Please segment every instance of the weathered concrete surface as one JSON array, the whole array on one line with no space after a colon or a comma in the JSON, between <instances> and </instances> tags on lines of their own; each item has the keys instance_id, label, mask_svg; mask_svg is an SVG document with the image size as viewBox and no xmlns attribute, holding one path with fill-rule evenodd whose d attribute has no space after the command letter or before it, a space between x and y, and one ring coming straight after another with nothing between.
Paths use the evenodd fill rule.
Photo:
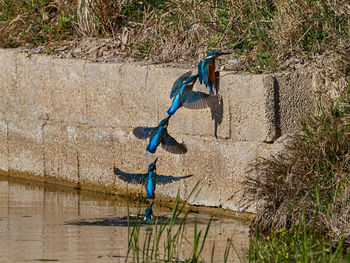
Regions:
<instances>
[{"instance_id":1,"label":"weathered concrete surface","mask_svg":"<svg viewBox=\"0 0 350 263\"><path fill-rule=\"evenodd\" d=\"M77 146L77 130L75 127L58 123L59 124L46 124L43 129L44 140L43 145L45 160L45 167L44 167L46 175L54 178L52 179L64 179L76 183L80 182L78 164L79 160Z\"/></svg>"},{"instance_id":2,"label":"weathered concrete surface","mask_svg":"<svg viewBox=\"0 0 350 263\"><path fill-rule=\"evenodd\" d=\"M275 142L282 136L291 132L296 128L299 116L313 109L313 95L315 74L301 72L260 75L239 75L228 72L221 72L219 91L223 99L216 109L191 110L182 108L171 118L168 130L178 141L187 144L188 152L183 156L169 154L159 147L155 155L146 152L147 141L139 140L133 136L132 129L138 126L156 126L160 120L167 116L166 112L171 103L169 95L173 82L180 75L189 70L159 65L144 65L137 63L120 64L116 63L102 64L80 60L58 59L42 55L29 55L13 50L0 50L0 170L18 176L33 176L42 180L53 181L112 192L125 192L126 184L113 175L113 166L129 172L145 172L149 163L159 156L157 171L162 174L178 176L193 174L192 178L169 185L157 187L157 195L174 197L179 189L182 197L186 197L196 183L200 180L201 192L191 202L199 205L218 206L236 210L240 192L231 198L241 187L241 182L252 162L260 155L267 155L280 150L283 144ZM140 186L128 185L130 192L139 192ZM205 87L197 84L194 89L207 91Z\"/></svg>"}]
</instances>

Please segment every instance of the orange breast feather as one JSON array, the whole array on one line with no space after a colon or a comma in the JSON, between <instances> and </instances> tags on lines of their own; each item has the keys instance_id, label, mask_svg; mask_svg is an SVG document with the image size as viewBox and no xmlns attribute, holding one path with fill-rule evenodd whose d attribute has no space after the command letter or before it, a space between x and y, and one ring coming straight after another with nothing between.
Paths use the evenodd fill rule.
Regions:
<instances>
[{"instance_id":1,"label":"orange breast feather","mask_svg":"<svg viewBox=\"0 0 350 263\"><path fill-rule=\"evenodd\" d=\"M209 64L209 74L208 78L209 82L213 86L215 82L215 60L213 59L212 58Z\"/></svg>"}]
</instances>

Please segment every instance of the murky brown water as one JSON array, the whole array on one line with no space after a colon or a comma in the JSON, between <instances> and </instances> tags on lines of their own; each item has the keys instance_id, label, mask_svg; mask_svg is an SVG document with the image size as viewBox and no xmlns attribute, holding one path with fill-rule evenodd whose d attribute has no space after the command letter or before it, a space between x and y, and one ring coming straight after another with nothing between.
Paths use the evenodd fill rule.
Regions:
<instances>
[{"instance_id":1,"label":"murky brown water","mask_svg":"<svg viewBox=\"0 0 350 263\"><path fill-rule=\"evenodd\" d=\"M0 176L0 262L58 261L63 262L125 262L128 238L128 228L124 226L118 226L118 220L127 214L126 203L124 199L116 198L112 200L106 196L83 192L79 192L69 188L62 188L51 185L39 185L25 181L11 179ZM248 225L234 218L215 217L211 226L205 248L202 254L204 261L210 262L212 247L215 241L214 262L223 262L223 257L226 245L226 240L234 234L233 243L239 255L231 249L229 262L240 262L239 256L244 263L244 255L248 246ZM199 213L201 214L190 214L185 233L190 243L193 239L194 218L198 218L198 229L205 229L211 215ZM154 213L161 215L170 214L169 210L159 207L154 207ZM137 213L136 204L131 204L130 213ZM144 227L141 231L141 235L145 233ZM189 243L184 247L190 247Z\"/></svg>"}]
</instances>

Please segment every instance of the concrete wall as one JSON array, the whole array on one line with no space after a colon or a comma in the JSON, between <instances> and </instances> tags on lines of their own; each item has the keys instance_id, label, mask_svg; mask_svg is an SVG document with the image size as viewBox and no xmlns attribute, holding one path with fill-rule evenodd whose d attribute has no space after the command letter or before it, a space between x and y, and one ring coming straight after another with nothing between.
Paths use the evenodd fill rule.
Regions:
<instances>
[{"instance_id":1,"label":"concrete wall","mask_svg":"<svg viewBox=\"0 0 350 263\"><path fill-rule=\"evenodd\" d=\"M174 80L189 69L177 68L161 65L144 65L137 63L95 63L82 60L58 59L43 55L30 55L12 50L0 50L0 168L3 173L24 177L33 177L39 180L51 181L113 192L125 192L126 184L113 175L113 165L127 172L142 172L147 170L147 165L158 156L157 171L162 174L178 176L194 174L192 178L157 188L157 196L175 197L178 189L184 199L197 181L201 181L202 190L196 198L191 200L191 204L223 207L236 210L239 196L228 200L241 186L240 182L257 156L273 153L283 148L280 138L296 129L299 114L313 109L313 95L315 74L298 72L262 75L245 75L221 72L219 92L222 96L222 103L215 109L192 110L181 108L171 119L168 129L170 134L180 142L186 142L188 152L184 155L173 155L159 148L154 156L146 151L147 141L139 140L133 136L132 129L138 126L156 126L160 120L167 116L166 112L171 103L169 95ZM141 187L128 185L135 194ZM196 85L196 89L205 91L205 87Z\"/></svg>"}]
</instances>

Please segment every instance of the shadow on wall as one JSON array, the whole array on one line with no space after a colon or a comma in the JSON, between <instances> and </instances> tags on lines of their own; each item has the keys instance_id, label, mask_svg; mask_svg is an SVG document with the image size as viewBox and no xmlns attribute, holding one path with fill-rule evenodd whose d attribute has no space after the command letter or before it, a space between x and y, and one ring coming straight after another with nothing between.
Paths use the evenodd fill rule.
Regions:
<instances>
[{"instance_id":1,"label":"shadow on wall","mask_svg":"<svg viewBox=\"0 0 350 263\"><path fill-rule=\"evenodd\" d=\"M218 127L222 122L223 118L223 100L224 99L220 98L219 103L213 107L210 108L212 121L213 119L214 121L214 134L217 139L217 135ZM218 94L220 87L220 72L216 70L215 75L216 79L215 84L215 88L216 94Z\"/></svg>"},{"instance_id":2,"label":"shadow on wall","mask_svg":"<svg viewBox=\"0 0 350 263\"><path fill-rule=\"evenodd\" d=\"M281 119L280 100L280 94L279 90L280 90L279 84L276 78L275 77L273 81L274 95L274 108L275 134L275 140L281 136L282 135L281 126Z\"/></svg>"}]
</instances>

